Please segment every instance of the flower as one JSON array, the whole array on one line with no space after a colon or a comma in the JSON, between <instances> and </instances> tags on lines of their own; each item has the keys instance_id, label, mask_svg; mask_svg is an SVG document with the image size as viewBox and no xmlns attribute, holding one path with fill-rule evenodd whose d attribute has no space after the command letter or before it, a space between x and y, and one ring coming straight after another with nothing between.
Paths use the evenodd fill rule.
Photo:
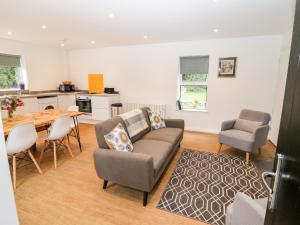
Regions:
<instances>
[{"instance_id":1,"label":"flower","mask_svg":"<svg viewBox=\"0 0 300 225\"><path fill-rule=\"evenodd\" d=\"M10 112L16 111L16 108L24 105L24 103L20 98L16 97L6 97L0 100L1 111L2 110L6 110Z\"/></svg>"}]
</instances>

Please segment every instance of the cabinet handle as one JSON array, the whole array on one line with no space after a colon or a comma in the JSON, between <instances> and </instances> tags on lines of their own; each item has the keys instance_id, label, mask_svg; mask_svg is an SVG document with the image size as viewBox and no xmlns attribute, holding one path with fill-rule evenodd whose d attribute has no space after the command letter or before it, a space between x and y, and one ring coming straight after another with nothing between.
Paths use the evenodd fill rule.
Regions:
<instances>
[{"instance_id":1,"label":"cabinet handle","mask_svg":"<svg viewBox=\"0 0 300 225\"><path fill-rule=\"evenodd\" d=\"M300 53L298 56L298 71L300 68Z\"/></svg>"}]
</instances>

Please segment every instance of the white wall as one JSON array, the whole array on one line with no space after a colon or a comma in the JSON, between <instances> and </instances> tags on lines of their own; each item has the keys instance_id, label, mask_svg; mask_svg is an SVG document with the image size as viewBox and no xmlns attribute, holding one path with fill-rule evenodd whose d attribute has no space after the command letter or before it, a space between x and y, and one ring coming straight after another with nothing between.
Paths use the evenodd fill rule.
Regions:
<instances>
[{"instance_id":1,"label":"white wall","mask_svg":"<svg viewBox=\"0 0 300 225\"><path fill-rule=\"evenodd\" d=\"M51 90L56 89L61 81L67 78L67 73L65 69L64 70L66 60L65 59L65 53L62 49L56 48L42 47L42 46L16 41L0 38L0 53L21 55L26 67L28 80L29 89L32 91L47 90Z\"/></svg>"},{"instance_id":2,"label":"white wall","mask_svg":"<svg viewBox=\"0 0 300 225\"><path fill-rule=\"evenodd\" d=\"M1 186L0 193L0 224L7 225L15 225L19 224L17 214L14 198L12 184L11 179L8 162L5 144L3 132L2 119L0 113L0 175L1 183L0 181Z\"/></svg>"},{"instance_id":3,"label":"white wall","mask_svg":"<svg viewBox=\"0 0 300 225\"><path fill-rule=\"evenodd\" d=\"M223 120L235 118L243 107L272 113L274 91L278 75L278 65L281 42L281 36L261 36L252 37L225 39L207 40L192 42L186 42L144 45L78 50L69 51L69 78L82 89L87 89L87 74L100 72L105 74L105 85L114 87L119 90L123 101L137 103L160 103L168 105L168 116L186 119L186 129L201 131L217 132ZM179 56L209 55L210 59L208 87L208 113L176 111L175 103L177 94L177 80L179 72ZM218 57L238 56L236 78L218 78Z\"/></svg>"},{"instance_id":4,"label":"white wall","mask_svg":"<svg viewBox=\"0 0 300 225\"><path fill-rule=\"evenodd\" d=\"M286 82L287 76L291 45L292 33L292 28L291 30L283 35L283 39L281 48L280 53L279 72L279 77L277 81L276 89L275 93L273 106L272 121L272 128L269 136L271 141L276 145L277 145L278 136L280 127L280 123L282 110L285 91Z\"/></svg>"}]
</instances>

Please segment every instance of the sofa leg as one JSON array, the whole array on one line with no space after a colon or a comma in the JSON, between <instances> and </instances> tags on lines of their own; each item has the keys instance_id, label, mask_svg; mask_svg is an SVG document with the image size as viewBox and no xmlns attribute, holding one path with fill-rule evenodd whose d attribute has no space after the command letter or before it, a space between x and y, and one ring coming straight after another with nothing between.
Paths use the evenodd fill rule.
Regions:
<instances>
[{"instance_id":1,"label":"sofa leg","mask_svg":"<svg viewBox=\"0 0 300 225\"><path fill-rule=\"evenodd\" d=\"M218 151L219 154L221 150L222 149L222 145L224 144L220 143Z\"/></svg>"},{"instance_id":2,"label":"sofa leg","mask_svg":"<svg viewBox=\"0 0 300 225\"><path fill-rule=\"evenodd\" d=\"M107 187L108 181L106 180L104 180L103 187L103 189L106 189Z\"/></svg>"},{"instance_id":3,"label":"sofa leg","mask_svg":"<svg viewBox=\"0 0 300 225\"><path fill-rule=\"evenodd\" d=\"M144 192L143 197L143 206L146 206L147 204L148 196L148 192Z\"/></svg>"}]
</instances>

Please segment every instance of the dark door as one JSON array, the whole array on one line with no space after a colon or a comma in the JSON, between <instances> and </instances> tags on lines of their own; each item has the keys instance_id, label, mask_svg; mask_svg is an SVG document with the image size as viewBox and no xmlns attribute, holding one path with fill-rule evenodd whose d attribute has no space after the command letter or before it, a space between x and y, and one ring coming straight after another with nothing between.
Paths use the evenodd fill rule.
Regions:
<instances>
[{"instance_id":1,"label":"dark door","mask_svg":"<svg viewBox=\"0 0 300 225\"><path fill-rule=\"evenodd\" d=\"M280 154L275 163L274 170L276 177L273 182L273 193L268 205L265 223L265 225L300 225L300 31L300 0L297 0L293 34L290 57L288 73L285 94L282 115L278 142L277 151Z\"/></svg>"}]
</instances>

